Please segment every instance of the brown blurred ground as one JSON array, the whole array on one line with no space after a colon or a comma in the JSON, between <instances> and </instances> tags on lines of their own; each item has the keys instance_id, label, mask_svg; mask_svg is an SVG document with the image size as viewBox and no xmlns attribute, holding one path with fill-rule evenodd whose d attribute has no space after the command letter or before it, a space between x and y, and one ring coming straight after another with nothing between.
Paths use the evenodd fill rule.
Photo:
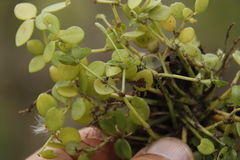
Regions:
<instances>
[{"instance_id":1,"label":"brown blurred ground","mask_svg":"<svg viewBox=\"0 0 240 160\"><path fill-rule=\"evenodd\" d=\"M20 160L25 158L32 153L44 143L47 138L46 136L33 135L30 126L35 124L34 116L34 112L24 116L18 114L18 111L27 107L35 100L40 93L49 89L53 84L48 75L48 71L47 67L42 71L32 74L28 73L28 64L32 56L27 51L25 46L19 47L20 48L15 47L15 42L14 38L17 30L22 21L16 19L13 13L14 6L18 3L27 1L18 0L16 1L1 1L0 4L0 65L0 124L1 128L0 137L0 159L7 160L7 159L12 160L13 159ZM239 8L240 4L240 0L211 0L209 7L205 13L197 16L198 23L192 25L195 29L198 36L207 52L215 52L219 47L223 47L226 31L229 25L233 22L237 23L233 28L230 35L229 44L240 35L240 12ZM61 28L65 29L70 26L74 25L78 25L84 29L86 33L86 37L80 45L84 47L100 48L104 44L100 41L103 35L94 25L96 13L111 13L110 8L106 5L97 5L93 3L93 0L73 0L72 4L67 8L55 14L60 17L61 24ZM36 4L40 12L41 9L50 4L61 1L55 0L48 1L46 0L32 0L31 3ZM224 76L230 80L233 76L234 70L239 69L240 67L234 64ZM193 9L194 0L180 0ZM163 3L171 3L175 0L162 0ZM36 33L33 37L37 38L40 33L35 29ZM99 58L94 55L91 59L91 60ZM111 22L112 16L107 16ZM103 53L100 57L105 57Z\"/></svg>"}]
</instances>

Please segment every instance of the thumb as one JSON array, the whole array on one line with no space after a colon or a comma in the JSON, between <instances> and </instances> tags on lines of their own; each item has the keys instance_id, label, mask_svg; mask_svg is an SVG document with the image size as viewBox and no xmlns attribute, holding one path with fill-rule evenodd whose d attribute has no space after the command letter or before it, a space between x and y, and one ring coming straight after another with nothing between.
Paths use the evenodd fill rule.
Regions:
<instances>
[{"instance_id":1,"label":"thumb","mask_svg":"<svg viewBox=\"0 0 240 160\"><path fill-rule=\"evenodd\" d=\"M192 152L188 145L182 141L180 139L167 137L168 138L162 138L151 144L151 145L144 148L139 151L131 160L194 160Z\"/></svg>"}]
</instances>

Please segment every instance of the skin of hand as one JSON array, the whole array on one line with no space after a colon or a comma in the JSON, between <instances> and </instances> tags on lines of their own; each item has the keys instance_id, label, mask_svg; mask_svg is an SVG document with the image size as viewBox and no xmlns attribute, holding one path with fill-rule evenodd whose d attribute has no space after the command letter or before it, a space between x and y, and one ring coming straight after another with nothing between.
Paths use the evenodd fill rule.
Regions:
<instances>
[{"instance_id":1,"label":"skin of hand","mask_svg":"<svg viewBox=\"0 0 240 160\"><path fill-rule=\"evenodd\" d=\"M162 138L158 140L146 147L145 147L138 152L131 160L194 160L192 152L188 145L179 139L175 138L171 138L169 137L167 138ZM99 140L103 138L101 134L95 128L87 127L89 128L84 128L79 131L82 139L83 139L84 143L81 144L82 146L87 145L93 146L97 146L103 141ZM92 157L91 160L121 160L117 156L114 151L114 142L110 142L97 151L96 152L96 156ZM51 160L77 160L78 155L72 156L68 155L64 150L61 149L45 148L54 150L54 153L58 155L58 157ZM25 160L45 160L37 155L38 151L32 155Z\"/></svg>"}]
</instances>

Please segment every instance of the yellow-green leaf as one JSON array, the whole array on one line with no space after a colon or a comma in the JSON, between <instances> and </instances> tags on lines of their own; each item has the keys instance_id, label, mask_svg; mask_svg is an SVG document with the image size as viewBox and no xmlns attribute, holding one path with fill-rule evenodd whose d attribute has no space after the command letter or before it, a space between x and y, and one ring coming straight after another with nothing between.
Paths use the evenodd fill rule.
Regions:
<instances>
[{"instance_id":1,"label":"yellow-green leaf","mask_svg":"<svg viewBox=\"0 0 240 160\"><path fill-rule=\"evenodd\" d=\"M14 13L17 18L21 20L25 20L35 17L37 12L37 8L32 4L30 3L20 3L16 5L14 9Z\"/></svg>"},{"instance_id":2,"label":"yellow-green leaf","mask_svg":"<svg viewBox=\"0 0 240 160\"><path fill-rule=\"evenodd\" d=\"M58 2L60 3L56 3L46 7L41 11L44 12L55 12L60 10L64 8L70 4L70 2L66 3L67 2Z\"/></svg>"},{"instance_id":3,"label":"yellow-green leaf","mask_svg":"<svg viewBox=\"0 0 240 160\"><path fill-rule=\"evenodd\" d=\"M18 30L16 34L15 40L16 46L20 46L26 43L30 38L33 32L34 28L34 20L30 19L26 20L21 24L21 25Z\"/></svg>"},{"instance_id":4,"label":"yellow-green leaf","mask_svg":"<svg viewBox=\"0 0 240 160\"><path fill-rule=\"evenodd\" d=\"M31 73L39 71L44 68L46 64L44 60L42 55L38 55L40 56L36 56L30 61L29 65L28 69L29 67L29 72Z\"/></svg>"}]
</instances>

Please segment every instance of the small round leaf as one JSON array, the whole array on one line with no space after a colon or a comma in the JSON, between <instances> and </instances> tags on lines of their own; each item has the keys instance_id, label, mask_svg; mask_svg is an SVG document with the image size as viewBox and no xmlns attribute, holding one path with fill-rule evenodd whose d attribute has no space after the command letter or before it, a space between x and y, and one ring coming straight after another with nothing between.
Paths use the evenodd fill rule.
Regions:
<instances>
[{"instance_id":1,"label":"small round leaf","mask_svg":"<svg viewBox=\"0 0 240 160\"><path fill-rule=\"evenodd\" d=\"M18 45L18 47L24 44L29 40L32 35L34 28L34 20L30 19L28 19L24 21L19 28L16 34L15 41L17 47Z\"/></svg>"},{"instance_id":2,"label":"small round leaf","mask_svg":"<svg viewBox=\"0 0 240 160\"><path fill-rule=\"evenodd\" d=\"M131 159L132 157L132 151L131 147L128 142L127 140L123 139L118 139L114 144L114 149L117 155L121 158Z\"/></svg>"},{"instance_id":3,"label":"small round leaf","mask_svg":"<svg viewBox=\"0 0 240 160\"><path fill-rule=\"evenodd\" d=\"M37 9L33 4L29 3L20 3L16 5L14 9L14 13L17 18L21 20L25 20L30 19L36 16L37 10Z\"/></svg>"},{"instance_id":4,"label":"small round leaf","mask_svg":"<svg viewBox=\"0 0 240 160\"><path fill-rule=\"evenodd\" d=\"M130 31L132 32L127 32L122 35L123 36L131 38L133 38L141 36L145 34L145 32L141 31Z\"/></svg>"},{"instance_id":5,"label":"small round leaf","mask_svg":"<svg viewBox=\"0 0 240 160\"><path fill-rule=\"evenodd\" d=\"M102 82L102 81L98 79L96 80L95 80L94 84L94 88L97 93L101 95L105 95L113 93L115 91L107 84L105 83L107 82ZM111 83L113 85L116 85L112 83L115 83L114 80L113 80L110 78L109 77L108 83Z\"/></svg>"},{"instance_id":6,"label":"small round leaf","mask_svg":"<svg viewBox=\"0 0 240 160\"><path fill-rule=\"evenodd\" d=\"M51 61L52 58L55 50L55 42L54 41L50 41L52 42L48 43L44 50L43 55L44 60L46 63Z\"/></svg>"},{"instance_id":7,"label":"small round leaf","mask_svg":"<svg viewBox=\"0 0 240 160\"><path fill-rule=\"evenodd\" d=\"M43 93L39 95L36 102L36 106L39 113L41 115L44 117L49 109L53 107L58 107L58 103L54 97L48 94L44 93Z\"/></svg>"},{"instance_id":8,"label":"small round leaf","mask_svg":"<svg viewBox=\"0 0 240 160\"><path fill-rule=\"evenodd\" d=\"M64 123L65 119L64 109L60 108L58 108L52 107L54 108L49 109L46 114L45 119L45 124L47 128L51 131L56 131L60 129Z\"/></svg>"},{"instance_id":9,"label":"small round leaf","mask_svg":"<svg viewBox=\"0 0 240 160\"><path fill-rule=\"evenodd\" d=\"M40 40L34 39L30 40L27 42L27 48L30 53L34 55L39 55L43 54L44 49L44 45L43 44Z\"/></svg>"},{"instance_id":10,"label":"small round leaf","mask_svg":"<svg viewBox=\"0 0 240 160\"><path fill-rule=\"evenodd\" d=\"M46 63L44 60L42 55L38 55L40 56L36 56L33 58L32 59L29 64L28 68L30 73L36 72L41 70L45 67Z\"/></svg>"},{"instance_id":11,"label":"small round leaf","mask_svg":"<svg viewBox=\"0 0 240 160\"><path fill-rule=\"evenodd\" d=\"M171 11L170 7L163 5L159 5L161 6L157 6L149 12L149 15L152 20L159 21L164 21L168 19L171 15L172 13L172 9Z\"/></svg>"},{"instance_id":12,"label":"small round leaf","mask_svg":"<svg viewBox=\"0 0 240 160\"><path fill-rule=\"evenodd\" d=\"M141 4L142 0L128 0L128 3L127 3L130 9L133 9L137 7Z\"/></svg>"},{"instance_id":13,"label":"small round leaf","mask_svg":"<svg viewBox=\"0 0 240 160\"><path fill-rule=\"evenodd\" d=\"M84 32L80 27L76 26L73 26L69 28L64 31L61 36L62 41L66 43L72 44L76 44L80 42L81 42L84 37Z\"/></svg>"},{"instance_id":14,"label":"small round leaf","mask_svg":"<svg viewBox=\"0 0 240 160\"><path fill-rule=\"evenodd\" d=\"M197 147L199 152L203 154L204 155L209 155L213 153L215 149L214 145L210 140L206 138L202 138L199 145Z\"/></svg>"},{"instance_id":15,"label":"small round leaf","mask_svg":"<svg viewBox=\"0 0 240 160\"><path fill-rule=\"evenodd\" d=\"M58 18L54 15L50 13L47 13L43 15L42 20L42 21L45 25L48 31L54 34L58 34L60 29L60 23Z\"/></svg>"},{"instance_id":16,"label":"small round leaf","mask_svg":"<svg viewBox=\"0 0 240 160\"><path fill-rule=\"evenodd\" d=\"M66 7L70 4L70 2L66 4L66 2L58 2L60 3L56 3L46 7L41 11L44 12L55 12L60 10Z\"/></svg>"},{"instance_id":17,"label":"small round leaf","mask_svg":"<svg viewBox=\"0 0 240 160\"><path fill-rule=\"evenodd\" d=\"M208 6L209 0L196 0L195 3L195 11L199 14L204 12Z\"/></svg>"},{"instance_id":18,"label":"small round leaf","mask_svg":"<svg viewBox=\"0 0 240 160\"><path fill-rule=\"evenodd\" d=\"M71 141L74 141L80 143L81 139L80 135L77 129L70 127L64 127L66 128L62 128L60 131L60 138L62 143L66 145L68 143Z\"/></svg>"},{"instance_id":19,"label":"small round leaf","mask_svg":"<svg viewBox=\"0 0 240 160\"><path fill-rule=\"evenodd\" d=\"M57 154L54 153L54 151L49 149L50 150L45 150L40 153L40 156L45 159L53 159L57 157Z\"/></svg>"}]
</instances>

